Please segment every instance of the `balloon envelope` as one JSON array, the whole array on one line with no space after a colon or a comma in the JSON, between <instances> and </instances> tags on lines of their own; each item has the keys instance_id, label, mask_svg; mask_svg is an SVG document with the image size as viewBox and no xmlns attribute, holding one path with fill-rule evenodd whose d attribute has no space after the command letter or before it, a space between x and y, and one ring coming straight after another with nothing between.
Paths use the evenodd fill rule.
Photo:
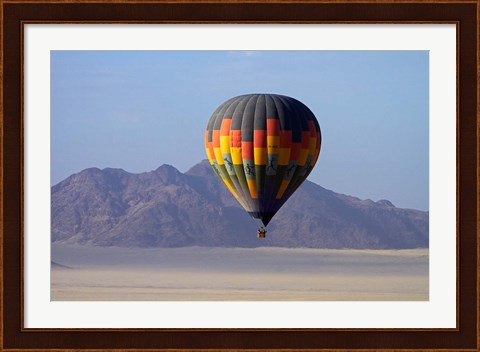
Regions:
<instances>
[{"instance_id":1,"label":"balloon envelope","mask_svg":"<svg viewBox=\"0 0 480 352\"><path fill-rule=\"evenodd\" d=\"M317 119L307 106L294 98L272 94L250 94L231 98L219 106L209 119L205 134L205 146L208 159L217 175L248 213L253 217L261 220L266 227L275 214L307 177L313 168L319 156L321 144L321 132Z\"/></svg>"}]
</instances>

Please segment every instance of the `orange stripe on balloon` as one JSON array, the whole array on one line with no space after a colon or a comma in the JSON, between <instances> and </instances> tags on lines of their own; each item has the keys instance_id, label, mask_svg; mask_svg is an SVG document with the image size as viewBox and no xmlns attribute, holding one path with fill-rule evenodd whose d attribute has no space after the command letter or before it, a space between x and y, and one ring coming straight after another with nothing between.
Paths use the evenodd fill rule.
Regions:
<instances>
[{"instance_id":1,"label":"orange stripe on balloon","mask_svg":"<svg viewBox=\"0 0 480 352\"><path fill-rule=\"evenodd\" d=\"M216 148L220 148L220 130L213 130L213 139L212 137L213 147Z\"/></svg>"},{"instance_id":2,"label":"orange stripe on balloon","mask_svg":"<svg viewBox=\"0 0 480 352\"><path fill-rule=\"evenodd\" d=\"M283 148L287 148L291 147L292 143L292 131L288 130L283 130L279 132L280 136L280 147Z\"/></svg>"},{"instance_id":3,"label":"orange stripe on balloon","mask_svg":"<svg viewBox=\"0 0 480 352\"><path fill-rule=\"evenodd\" d=\"M222 136L229 136L230 128L232 120L233 119L228 119L224 118L222 121L221 125L220 134Z\"/></svg>"},{"instance_id":4,"label":"orange stripe on balloon","mask_svg":"<svg viewBox=\"0 0 480 352\"><path fill-rule=\"evenodd\" d=\"M279 121L278 119L267 119L267 136L277 136L280 134Z\"/></svg>"},{"instance_id":5,"label":"orange stripe on balloon","mask_svg":"<svg viewBox=\"0 0 480 352\"><path fill-rule=\"evenodd\" d=\"M313 138L315 137L316 129L315 130L315 125L313 121L308 121L308 125L310 132L310 137Z\"/></svg>"},{"instance_id":6,"label":"orange stripe on balloon","mask_svg":"<svg viewBox=\"0 0 480 352\"><path fill-rule=\"evenodd\" d=\"M291 148L290 156L290 160L298 160L299 154L300 149L301 145L300 143L292 143Z\"/></svg>"},{"instance_id":7,"label":"orange stripe on balloon","mask_svg":"<svg viewBox=\"0 0 480 352\"><path fill-rule=\"evenodd\" d=\"M266 148L267 146L266 130L254 130L254 147L257 148Z\"/></svg>"},{"instance_id":8,"label":"orange stripe on balloon","mask_svg":"<svg viewBox=\"0 0 480 352\"><path fill-rule=\"evenodd\" d=\"M302 141L301 143L302 149L307 149L309 148L310 140L310 131L302 131Z\"/></svg>"},{"instance_id":9,"label":"orange stripe on balloon","mask_svg":"<svg viewBox=\"0 0 480 352\"><path fill-rule=\"evenodd\" d=\"M210 152L210 157L211 155L212 160L215 159L215 155L214 151L213 142L208 142L208 148Z\"/></svg>"},{"instance_id":10,"label":"orange stripe on balloon","mask_svg":"<svg viewBox=\"0 0 480 352\"><path fill-rule=\"evenodd\" d=\"M242 151L242 158L245 160L252 160L254 159L253 144L252 142L241 141Z\"/></svg>"},{"instance_id":11,"label":"orange stripe on balloon","mask_svg":"<svg viewBox=\"0 0 480 352\"><path fill-rule=\"evenodd\" d=\"M241 147L241 142L242 144L241 137L241 130L230 130L230 143L231 147Z\"/></svg>"},{"instance_id":12,"label":"orange stripe on balloon","mask_svg":"<svg viewBox=\"0 0 480 352\"><path fill-rule=\"evenodd\" d=\"M316 145L317 141L316 138L316 134L315 125L313 121L308 121L308 125L310 130L309 137L310 135L309 151L309 155L312 155L312 157L315 153Z\"/></svg>"}]
</instances>

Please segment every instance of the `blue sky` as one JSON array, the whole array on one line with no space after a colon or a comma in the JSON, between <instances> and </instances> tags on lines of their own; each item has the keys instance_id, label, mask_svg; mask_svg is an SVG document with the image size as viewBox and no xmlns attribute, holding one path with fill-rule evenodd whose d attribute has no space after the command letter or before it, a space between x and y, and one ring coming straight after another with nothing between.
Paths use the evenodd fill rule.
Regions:
<instances>
[{"instance_id":1,"label":"blue sky","mask_svg":"<svg viewBox=\"0 0 480 352\"><path fill-rule=\"evenodd\" d=\"M372 200L387 199L399 207L428 210L428 122L428 51L51 51L51 185L56 184L70 175L89 167L113 167L136 173L152 170L163 164L171 164L183 172L206 157L204 149L204 131L209 118L217 106L230 97L250 93L276 93L291 96L303 102L314 112L321 126L323 140L320 157L309 179L333 191Z\"/></svg>"}]
</instances>

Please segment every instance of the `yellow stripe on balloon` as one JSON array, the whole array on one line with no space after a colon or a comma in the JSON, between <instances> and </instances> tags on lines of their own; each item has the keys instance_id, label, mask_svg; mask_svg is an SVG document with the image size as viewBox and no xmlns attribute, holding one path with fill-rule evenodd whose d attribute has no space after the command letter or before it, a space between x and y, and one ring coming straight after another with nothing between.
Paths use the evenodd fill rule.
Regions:
<instances>
[{"instance_id":1,"label":"yellow stripe on balloon","mask_svg":"<svg viewBox=\"0 0 480 352\"><path fill-rule=\"evenodd\" d=\"M237 200L242 206L242 207L247 208L247 205L243 199L239 197L235 189L233 189L226 179L222 179L224 183L228 189L234 196Z\"/></svg>"},{"instance_id":2,"label":"yellow stripe on balloon","mask_svg":"<svg viewBox=\"0 0 480 352\"><path fill-rule=\"evenodd\" d=\"M266 148L254 148L254 161L255 165L265 165L266 163L266 158L267 154L266 152Z\"/></svg>"},{"instance_id":3,"label":"yellow stripe on balloon","mask_svg":"<svg viewBox=\"0 0 480 352\"><path fill-rule=\"evenodd\" d=\"M220 136L220 148L222 153L225 154L229 154L230 152L230 137L228 136Z\"/></svg>"},{"instance_id":4,"label":"yellow stripe on balloon","mask_svg":"<svg viewBox=\"0 0 480 352\"><path fill-rule=\"evenodd\" d=\"M209 161L210 165L213 165L213 160L211 154L210 156L210 152L209 148L206 148L206 154Z\"/></svg>"},{"instance_id":5,"label":"yellow stripe on balloon","mask_svg":"<svg viewBox=\"0 0 480 352\"><path fill-rule=\"evenodd\" d=\"M240 147L231 147L230 150L231 155L233 164L238 165L239 165L243 164L242 153L242 148Z\"/></svg>"},{"instance_id":6,"label":"yellow stripe on balloon","mask_svg":"<svg viewBox=\"0 0 480 352\"><path fill-rule=\"evenodd\" d=\"M258 197L256 186L256 180L254 179L247 179L247 182L250 193L250 195L253 199L257 199Z\"/></svg>"},{"instance_id":7,"label":"yellow stripe on balloon","mask_svg":"<svg viewBox=\"0 0 480 352\"><path fill-rule=\"evenodd\" d=\"M320 149L316 149L315 152L314 157L312 162L312 166L313 164L314 166L317 161L320 153Z\"/></svg>"},{"instance_id":8,"label":"yellow stripe on balloon","mask_svg":"<svg viewBox=\"0 0 480 352\"><path fill-rule=\"evenodd\" d=\"M290 160L290 156L291 148L279 148L279 152L278 165L284 166L288 165L288 164Z\"/></svg>"},{"instance_id":9,"label":"yellow stripe on balloon","mask_svg":"<svg viewBox=\"0 0 480 352\"><path fill-rule=\"evenodd\" d=\"M221 148L216 147L215 149L214 147L215 158L218 164L220 165L224 165L224 162L223 157L221 152Z\"/></svg>"},{"instance_id":10,"label":"yellow stripe on balloon","mask_svg":"<svg viewBox=\"0 0 480 352\"><path fill-rule=\"evenodd\" d=\"M316 137L312 137L314 138L310 138L309 153L309 154L313 156L315 154L316 146Z\"/></svg>"},{"instance_id":11,"label":"yellow stripe on balloon","mask_svg":"<svg viewBox=\"0 0 480 352\"><path fill-rule=\"evenodd\" d=\"M276 196L276 199L280 199L283 195L290 181L291 180L283 180L280 187L278 192Z\"/></svg>"},{"instance_id":12,"label":"yellow stripe on balloon","mask_svg":"<svg viewBox=\"0 0 480 352\"><path fill-rule=\"evenodd\" d=\"M310 149L300 149L299 157L298 161L298 165L300 166L304 166L306 162L308 156L309 150Z\"/></svg>"},{"instance_id":13,"label":"yellow stripe on balloon","mask_svg":"<svg viewBox=\"0 0 480 352\"><path fill-rule=\"evenodd\" d=\"M278 136L267 136L267 150L268 154L277 154L278 152L280 141L280 137Z\"/></svg>"}]
</instances>

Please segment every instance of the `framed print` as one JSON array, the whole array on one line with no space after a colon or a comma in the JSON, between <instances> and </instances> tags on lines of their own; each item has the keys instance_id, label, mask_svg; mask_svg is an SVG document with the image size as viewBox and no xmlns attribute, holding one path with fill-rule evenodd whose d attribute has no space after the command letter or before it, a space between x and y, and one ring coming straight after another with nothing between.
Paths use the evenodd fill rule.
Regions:
<instances>
[{"instance_id":1,"label":"framed print","mask_svg":"<svg viewBox=\"0 0 480 352\"><path fill-rule=\"evenodd\" d=\"M478 2L162 2L48 2L2 1L2 350L114 350L290 349L339 350L478 350L478 181ZM261 221L259 231L251 217Z\"/></svg>"}]
</instances>

